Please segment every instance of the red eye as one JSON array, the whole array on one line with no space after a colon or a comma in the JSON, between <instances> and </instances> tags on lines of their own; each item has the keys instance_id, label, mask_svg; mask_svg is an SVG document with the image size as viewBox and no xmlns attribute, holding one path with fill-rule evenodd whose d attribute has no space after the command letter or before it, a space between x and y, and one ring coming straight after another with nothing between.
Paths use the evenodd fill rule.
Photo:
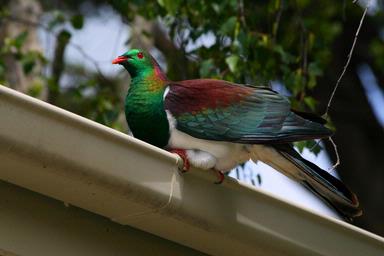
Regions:
<instances>
[{"instance_id":1,"label":"red eye","mask_svg":"<svg viewBox=\"0 0 384 256\"><path fill-rule=\"evenodd\" d=\"M144 57L143 53L141 52L140 51L137 55L138 58L141 59Z\"/></svg>"}]
</instances>

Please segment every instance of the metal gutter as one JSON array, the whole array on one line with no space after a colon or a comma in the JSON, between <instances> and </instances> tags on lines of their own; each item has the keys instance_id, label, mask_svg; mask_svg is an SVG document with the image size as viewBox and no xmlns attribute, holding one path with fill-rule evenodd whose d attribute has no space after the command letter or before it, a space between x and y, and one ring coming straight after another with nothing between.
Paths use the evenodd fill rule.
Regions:
<instances>
[{"instance_id":1,"label":"metal gutter","mask_svg":"<svg viewBox=\"0 0 384 256\"><path fill-rule=\"evenodd\" d=\"M384 255L384 239L378 236L338 220L317 214L289 203L229 178L221 185L212 184L215 178L212 173L194 169L184 175L180 175L177 170L179 158L169 153L109 128L10 89L0 85L0 179L110 218L114 221L125 225L129 225L212 255Z\"/></svg>"}]
</instances>

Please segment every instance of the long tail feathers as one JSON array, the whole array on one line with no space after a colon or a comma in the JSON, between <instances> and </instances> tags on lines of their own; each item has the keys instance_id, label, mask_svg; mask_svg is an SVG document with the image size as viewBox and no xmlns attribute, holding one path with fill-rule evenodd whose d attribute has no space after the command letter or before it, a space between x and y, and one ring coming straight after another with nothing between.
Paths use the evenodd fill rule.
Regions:
<instances>
[{"instance_id":1,"label":"long tail feathers","mask_svg":"<svg viewBox=\"0 0 384 256\"><path fill-rule=\"evenodd\" d=\"M350 190L339 180L317 166L301 157L290 145L286 144L272 146L278 154L274 159L269 158L270 165L288 176L301 183L331 206L345 218L349 220L362 214L362 210L359 206L359 202L355 194Z\"/></svg>"}]
</instances>

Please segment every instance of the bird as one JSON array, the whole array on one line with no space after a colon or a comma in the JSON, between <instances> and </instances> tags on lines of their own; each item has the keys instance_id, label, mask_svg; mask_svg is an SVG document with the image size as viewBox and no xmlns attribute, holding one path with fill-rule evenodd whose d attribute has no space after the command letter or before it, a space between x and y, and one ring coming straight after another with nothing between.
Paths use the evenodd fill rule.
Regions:
<instances>
[{"instance_id":1,"label":"bird","mask_svg":"<svg viewBox=\"0 0 384 256\"><path fill-rule=\"evenodd\" d=\"M127 123L134 137L153 145L179 155L184 161L183 171L187 171L192 166L206 170L215 170L219 175L219 184L224 178L223 173L228 172L237 166L249 160L256 162L261 161L301 184L311 191L334 209L348 221L363 214L357 196L339 180L313 163L303 158L293 147L293 142L307 140L326 138L334 133L325 126L326 120L313 114L292 110L288 99L266 86L245 85L217 79L195 79L179 81L170 81L157 62L148 51L140 49L131 49L113 60L112 64L120 64L129 72L131 80L124 106Z\"/></svg>"}]
</instances>

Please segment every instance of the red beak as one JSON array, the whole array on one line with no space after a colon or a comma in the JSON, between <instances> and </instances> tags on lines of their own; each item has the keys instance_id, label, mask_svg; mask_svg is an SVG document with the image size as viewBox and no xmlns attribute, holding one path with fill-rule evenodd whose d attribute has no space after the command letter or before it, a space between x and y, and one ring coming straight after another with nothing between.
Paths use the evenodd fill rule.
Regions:
<instances>
[{"instance_id":1,"label":"red beak","mask_svg":"<svg viewBox=\"0 0 384 256\"><path fill-rule=\"evenodd\" d=\"M128 59L128 57L124 56L120 56L116 58L112 61L112 64L120 64Z\"/></svg>"}]
</instances>

